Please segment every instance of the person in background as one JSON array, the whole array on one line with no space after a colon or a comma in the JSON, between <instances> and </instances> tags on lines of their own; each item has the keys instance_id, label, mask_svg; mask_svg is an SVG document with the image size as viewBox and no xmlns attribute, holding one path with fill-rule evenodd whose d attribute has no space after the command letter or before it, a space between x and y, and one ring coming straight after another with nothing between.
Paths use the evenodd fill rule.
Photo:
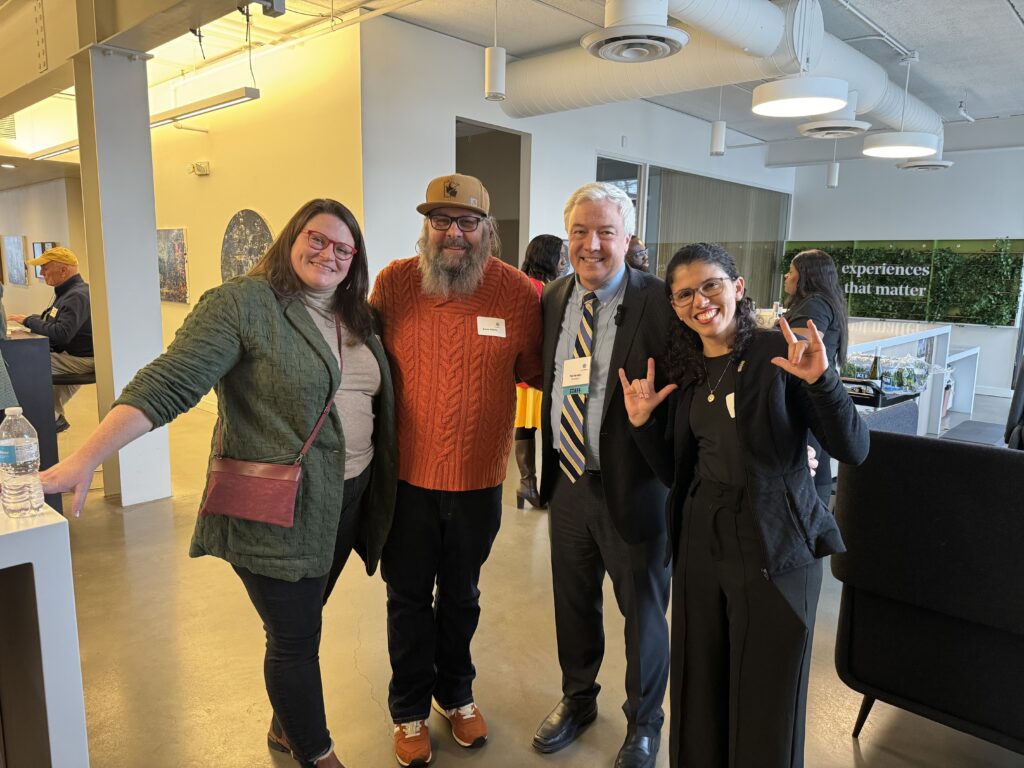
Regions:
<instances>
[{"instance_id":1,"label":"person in background","mask_svg":"<svg viewBox=\"0 0 1024 768\"><path fill-rule=\"evenodd\" d=\"M790 328L805 330L810 320L823 335L828 364L839 369L846 360L848 341L848 316L845 296L840 286L837 269L829 253L816 249L801 251L794 256L784 278L784 291L787 295L785 316ZM831 460L812 433L808 437L809 445L816 450L819 464L815 479L816 490L825 505L829 505L832 487Z\"/></svg>"},{"instance_id":2,"label":"person in background","mask_svg":"<svg viewBox=\"0 0 1024 768\"><path fill-rule=\"evenodd\" d=\"M390 527L394 504L396 459L394 405L389 368L366 298L369 283L366 249L358 223L345 205L320 198L301 206L251 272L206 292L183 323L167 351L137 373L95 431L73 455L40 475L46 492L74 491L73 514L81 512L95 467L110 454L193 407L213 387L218 397L218 421L215 430L225 456L243 460L293 464L328 401L330 413L305 457L292 529L217 514L198 517L189 555L213 555L231 563L262 620L266 631L265 682L274 714L267 740L272 749L290 752L304 768L343 768L326 723L319 658L322 611L353 548L364 556L368 574L374 572Z\"/></svg>"},{"instance_id":3,"label":"person in background","mask_svg":"<svg viewBox=\"0 0 1024 768\"><path fill-rule=\"evenodd\" d=\"M58 246L50 249L37 258L25 262L30 266L40 266L45 283L54 288L54 301L39 315L9 314L8 319L22 324L31 332L48 337L50 341L52 374L82 374L95 372L89 289L79 273L79 261L70 249ZM56 432L63 432L70 426L64 415L64 407L81 385L59 385L53 387L53 401Z\"/></svg>"},{"instance_id":4,"label":"person in background","mask_svg":"<svg viewBox=\"0 0 1024 768\"><path fill-rule=\"evenodd\" d=\"M801 768L803 761L807 685L816 607L821 585L823 556L845 550L834 517L819 504L807 466L806 435L809 428L840 461L858 464L868 455L869 434L835 369L830 366L813 321L808 321L808 339L797 339L783 318L780 331L758 329L742 278L731 256L718 244L697 243L682 247L667 265L667 292L677 318L670 335L668 355L670 384L657 388L654 359L648 361L646 373L630 380L621 368L619 374L634 441L654 470L671 487L668 510L672 528L673 575L670 764L675 768Z\"/></svg>"},{"instance_id":5,"label":"person in background","mask_svg":"<svg viewBox=\"0 0 1024 768\"><path fill-rule=\"evenodd\" d=\"M426 766L433 757L427 722L432 706L448 723L457 745L477 749L487 742L488 726L473 696L475 673L470 646L480 618L479 576L501 524L501 493L512 443L516 380L540 385L540 309L536 289L522 272L501 261L496 221L490 216L489 195L479 179L459 173L432 179L417 210L424 217L416 256L392 261L377 275L370 301L382 318L384 343L395 371L399 453L398 487L394 521L382 558L382 572L387 588L388 649L393 674L388 691L395 757L402 766Z\"/></svg>"},{"instance_id":6,"label":"person in background","mask_svg":"<svg viewBox=\"0 0 1024 768\"><path fill-rule=\"evenodd\" d=\"M626 263L633 268L645 272L649 272L649 251L643 240L642 240L634 234L630 239L626 254Z\"/></svg>"},{"instance_id":7,"label":"person in background","mask_svg":"<svg viewBox=\"0 0 1024 768\"><path fill-rule=\"evenodd\" d=\"M516 493L518 509L522 509L527 501L533 508L541 508L541 504L537 486L535 433L541 422L541 407L543 394L540 390L530 387L524 382L519 382L517 389L517 397L515 423L515 454L520 476L520 483ZM522 269L536 289L539 297L545 284L563 274L567 257L566 249L561 238L553 235L539 235L531 240L527 247Z\"/></svg>"},{"instance_id":8,"label":"person in background","mask_svg":"<svg viewBox=\"0 0 1024 768\"><path fill-rule=\"evenodd\" d=\"M562 698L534 732L533 747L545 755L568 747L596 718L601 687L597 680L605 650L603 589L606 576L611 579L618 608L624 618L626 667L625 738L614 762L615 768L654 768L664 719L663 704L669 669L669 636L666 615L671 574L664 560L668 539L665 511L667 488L633 446L629 421L619 393L618 367L638 367L663 353L673 317L661 279L626 266L626 252L635 224L635 209L629 197L617 186L599 182L582 185L567 200L564 215L574 273L550 283L543 292L544 349L543 464L541 499L550 502L550 539L555 626Z\"/></svg>"}]
</instances>

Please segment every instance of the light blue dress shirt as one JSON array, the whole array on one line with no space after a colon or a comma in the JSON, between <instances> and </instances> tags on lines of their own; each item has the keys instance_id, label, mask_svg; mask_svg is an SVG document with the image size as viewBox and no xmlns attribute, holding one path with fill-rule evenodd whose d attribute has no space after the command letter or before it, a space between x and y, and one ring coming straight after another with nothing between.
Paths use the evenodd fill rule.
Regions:
<instances>
[{"instance_id":1,"label":"light blue dress shirt","mask_svg":"<svg viewBox=\"0 0 1024 768\"><path fill-rule=\"evenodd\" d=\"M584 436L587 470L600 470L599 435L600 421L605 398L609 365L617 329L614 319L618 307L622 301L626 284L625 264L607 283L596 291L597 297L589 390L586 405ZM582 317L583 296L589 291L580 284L578 276L574 278L574 287L565 310L555 352L553 386L551 402L551 420L554 448L558 449L562 406L562 373L565 361L573 357L573 347ZM592 433L596 439L589 439Z\"/></svg>"}]
</instances>

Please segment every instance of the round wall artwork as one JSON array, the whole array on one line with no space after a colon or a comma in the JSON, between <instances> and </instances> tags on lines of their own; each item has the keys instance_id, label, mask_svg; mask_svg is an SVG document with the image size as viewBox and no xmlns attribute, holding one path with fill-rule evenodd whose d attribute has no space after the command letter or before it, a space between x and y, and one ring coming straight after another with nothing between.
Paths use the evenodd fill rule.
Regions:
<instances>
[{"instance_id":1,"label":"round wall artwork","mask_svg":"<svg viewBox=\"0 0 1024 768\"><path fill-rule=\"evenodd\" d=\"M226 281L233 277L244 274L261 258L273 241L273 235L268 224L260 214L250 209L242 209L232 216L226 228L222 242L221 257L221 268L222 280Z\"/></svg>"}]
</instances>

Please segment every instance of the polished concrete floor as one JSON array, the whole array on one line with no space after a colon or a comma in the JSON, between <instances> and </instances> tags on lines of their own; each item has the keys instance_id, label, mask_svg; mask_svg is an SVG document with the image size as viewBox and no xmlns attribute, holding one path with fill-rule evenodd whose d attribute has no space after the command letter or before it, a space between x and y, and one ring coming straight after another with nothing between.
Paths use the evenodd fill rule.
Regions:
<instances>
[{"instance_id":1,"label":"polished concrete floor","mask_svg":"<svg viewBox=\"0 0 1024 768\"><path fill-rule=\"evenodd\" d=\"M267 750L265 736L270 714L262 679L262 629L238 579L225 563L211 558L189 560L187 549L201 490L213 416L195 409L171 426L173 498L121 510L93 491L81 518L70 523L91 761L93 768L279 768L296 765L289 757ZM516 510L512 482L506 484L503 527L482 577L482 619L475 642L476 698L490 724L490 741L482 750L466 751L455 745L437 714L430 720L436 765L517 768L524 766L611 766L624 735L622 622L609 589L606 593L608 642L597 723L572 747L556 755L540 756L529 745L535 727L560 697L551 604L546 513ZM1024 757L881 703L876 705L858 742L850 737L860 698L838 681L833 656L839 585L827 574L818 614L810 688L806 763L809 768L935 766L1022 767ZM350 562L326 611L321 657L328 714L339 756L348 768L394 766L386 701L389 672L385 635L384 588L378 574L369 578L357 560ZM94 387L87 387L68 407L72 429L59 437L62 456L74 448L96 423ZM1009 401L981 397L974 418L997 422L1004 418ZM665 753L659 755L658 768L669 765Z\"/></svg>"}]
</instances>

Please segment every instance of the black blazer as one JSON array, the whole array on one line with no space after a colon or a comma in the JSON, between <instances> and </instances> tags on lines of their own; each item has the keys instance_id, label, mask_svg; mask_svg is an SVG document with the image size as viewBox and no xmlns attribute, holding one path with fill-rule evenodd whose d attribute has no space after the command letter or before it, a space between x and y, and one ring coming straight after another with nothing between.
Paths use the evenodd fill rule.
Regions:
<instances>
[{"instance_id":1,"label":"black blazer","mask_svg":"<svg viewBox=\"0 0 1024 768\"><path fill-rule=\"evenodd\" d=\"M759 530L767 569L772 575L805 565L825 555L846 551L832 514L821 504L807 467L806 436L809 428L825 449L843 463L859 464L867 457L870 435L834 368L830 367L814 385L807 385L771 363L771 357L787 355L787 345L780 331L758 332L736 370L736 423L746 475L746 503L750 504ZM639 449L671 489L667 510L672 533L673 551L677 552L683 506L697 468L697 445L688 421L696 383L691 376L667 399L668 410L632 432Z\"/></svg>"},{"instance_id":2,"label":"black blazer","mask_svg":"<svg viewBox=\"0 0 1024 768\"><path fill-rule=\"evenodd\" d=\"M621 324L617 327L610 361L599 434L602 469L601 477L607 506L617 530L627 543L638 543L666 534L665 503L668 489L634 445L617 371L622 366L630 379L646 375L648 357L655 357L659 378L664 378L661 362L670 328L675 319L662 280L626 266L627 282L620 310ZM548 283L542 295L543 329L542 478L540 493L542 501L550 499L555 480L561 474L553 434L550 416L553 387L561 385L553 381L555 353L566 307L573 290L575 275L569 275ZM590 440L596 433L592 424L587 431Z\"/></svg>"}]
</instances>

